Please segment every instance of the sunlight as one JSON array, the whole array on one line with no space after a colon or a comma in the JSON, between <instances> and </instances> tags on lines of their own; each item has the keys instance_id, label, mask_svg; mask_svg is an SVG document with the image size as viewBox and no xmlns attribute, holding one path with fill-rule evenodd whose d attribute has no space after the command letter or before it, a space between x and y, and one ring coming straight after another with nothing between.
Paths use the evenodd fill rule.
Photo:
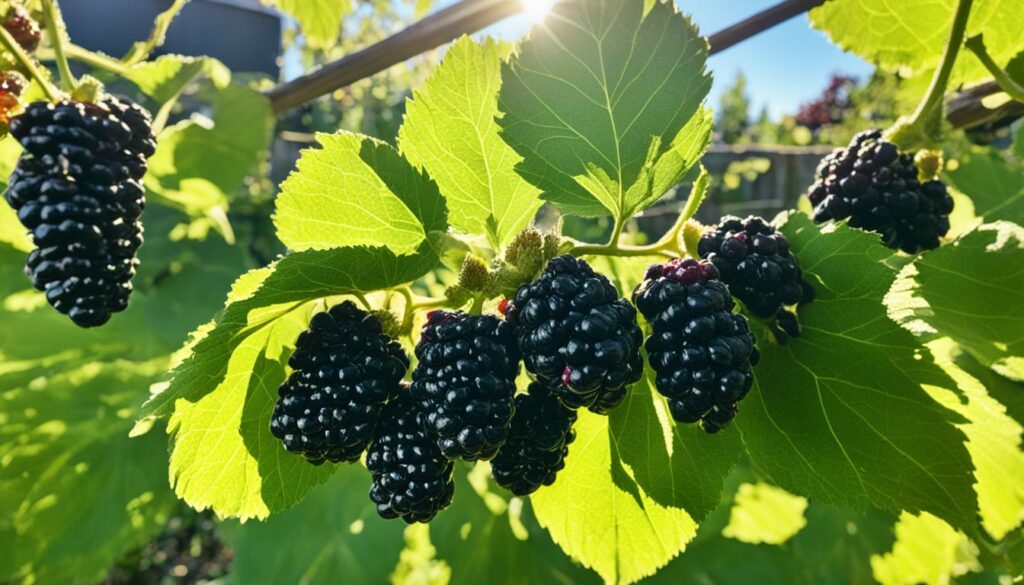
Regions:
<instances>
[{"instance_id":1,"label":"sunlight","mask_svg":"<svg viewBox=\"0 0 1024 585\"><path fill-rule=\"evenodd\" d=\"M538 23L542 21L550 12L553 6L557 0L519 0L523 7L524 14L529 18L531 22Z\"/></svg>"}]
</instances>

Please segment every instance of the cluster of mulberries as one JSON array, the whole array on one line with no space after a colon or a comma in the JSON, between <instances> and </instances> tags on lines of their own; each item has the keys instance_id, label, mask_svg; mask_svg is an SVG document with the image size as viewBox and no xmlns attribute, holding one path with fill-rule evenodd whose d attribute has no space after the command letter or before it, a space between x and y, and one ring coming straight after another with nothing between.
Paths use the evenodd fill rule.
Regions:
<instances>
[{"instance_id":1,"label":"cluster of mulberries","mask_svg":"<svg viewBox=\"0 0 1024 585\"><path fill-rule=\"evenodd\" d=\"M422 404L424 428L435 437L442 453L451 459L488 460L494 457L508 436L514 411L515 380L519 371L519 360L511 325L492 316L440 311L430 313L416 349L419 364L413 373L412 394Z\"/></svg>"},{"instance_id":2,"label":"cluster of mulberries","mask_svg":"<svg viewBox=\"0 0 1024 585\"><path fill-rule=\"evenodd\" d=\"M156 150L149 112L124 98L110 97L96 103L67 102L30 104L22 114L10 120L10 131L24 149L10 180L5 200L17 211L20 222L30 231L37 248L29 254L25 270L38 290L44 291L51 305L81 327L95 327L108 321L112 313L126 309L138 262L136 254L143 241L140 218L145 202L142 181L147 169L146 159Z\"/></svg>"},{"instance_id":3,"label":"cluster of mulberries","mask_svg":"<svg viewBox=\"0 0 1024 585\"><path fill-rule=\"evenodd\" d=\"M795 315L788 310L788 306L810 301L815 291L802 279L802 272L785 236L761 217L751 216L744 219L727 215L714 227L703 234L698 243L698 254L717 268L721 279L728 287L731 294L742 301L747 309L756 316L765 319L773 318L776 325L790 335L799 335L799 328Z\"/></svg>"},{"instance_id":4,"label":"cluster of mulberries","mask_svg":"<svg viewBox=\"0 0 1024 585\"><path fill-rule=\"evenodd\" d=\"M493 476L498 484L519 496L528 495L543 486L552 485L559 471L564 468L564 460L568 452L568 446L575 440L575 433L572 427L577 417L576 412L564 406L539 383L531 383L527 393L516 396L515 414L508 439L491 464Z\"/></svg>"},{"instance_id":5,"label":"cluster of mulberries","mask_svg":"<svg viewBox=\"0 0 1024 585\"><path fill-rule=\"evenodd\" d=\"M814 219L819 222L848 219L851 226L879 232L886 246L912 253L938 247L941 239L949 230L949 216L954 203L943 183L936 180L920 182L912 155L899 151L896 145L884 139L880 130L869 130L857 134L846 148L838 149L823 159L817 170L817 179L807 194L814 207Z\"/></svg>"},{"instance_id":6,"label":"cluster of mulberries","mask_svg":"<svg viewBox=\"0 0 1024 585\"><path fill-rule=\"evenodd\" d=\"M685 423L700 422L706 432L715 433L729 424L737 412L737 403L745 397L753 382L751 367L757 362L758 354L745 317L733 312L734 304L728 287L719 280L719 270L710 262L687 259L649 267L644 280L634 293L634 302L654 330L645 343L650 363L656 374L655 385L659 392L668 398L670 412L675 420Z\"/></svg>"},{"instance_id":7,"label":"cluster of mulberries","mask_svg":"<svg viewBox=\"0 0 1024 585\"><path fill-rule=\"evenodd\" d=\"M419 361L408 387L402 381L410 363L396 342L382 333L380 321L348 301L314 317L309 329L300 336L290 364L294 371L282 387L271 421L271 431L289 451L300 453L313 463L355 461L366 451L366 465L372 476L370 496L381 516L426 523L452 501L454 460L490 460L494 481L517 495L526 495L553 483L565 464L579 407L603 414L623 401L629 385L643 376L642 335L633 303L621 298L609 280L576 257L562 256L551 259L537 280L519 287L513 299L500 305L507 319L440 310L429 313L414 353ZM771 282L783 290L795 280L800 295L799 271L783 237L762 222L735 220L736 225L726 221L710 261L676 260L651 267L632 298L653 329L646 343L657 389L669 399L670 413L678 422L699 423L710 434L727 427L752 384L751 368L759 357L746 318L733 312L735 303L713 260L720 251L731 261L793 263ZM534 380L525 393L515 395L521 358ZM778 304L793 302L788 294L754 284L754 290ZM741 258L732 253L734 240L751 247Z\"/></svg>"},{"instance_id":8,"label":"cluster of mulberries","mask_svg":"<svg viewBox=\"0 0 1024 585\"><path fill-rule=\"evenodd\" d=\"M376 317L359 309L349 300L313 317L308 329L301 334L289 362L293 372L281 386L270 424L272 434L282 441L288 451L299 453L314 464L359 460L372 439L385 402L398 391L399 385L409 366L409 359L399 344L382 333L381 321Z\"/></svg>"},{"instance_id":9,"label":"cluster of mulberries","mask_svg":"<svg viewBox=\"0 0 1024 585\"><path fill-rule=\"evenodd\" d=\"M597 273L583 260L566 255L552 259L538 280L519 288L513 300L503 306L507 321L515 327L517 340L527 370L570 408L586 407L597 413L604 413L624 401L627 386L641 378L643 366L639 351L643 336L636 322L636 311L628 301L620 298L618 292L605 276Z\"/></svg>"}]
</instances>

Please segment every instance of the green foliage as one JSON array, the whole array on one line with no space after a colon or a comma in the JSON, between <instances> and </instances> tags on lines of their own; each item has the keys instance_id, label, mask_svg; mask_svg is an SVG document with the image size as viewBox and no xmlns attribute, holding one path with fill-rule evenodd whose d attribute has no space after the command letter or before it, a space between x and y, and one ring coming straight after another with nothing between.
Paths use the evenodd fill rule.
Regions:
<instances>
[{"instance_id":1,"label":"green foliage","mask_svg":"<svg viewBox=\"0 0 1024 585\"><path fill-rule=\"evenodd\" d=\"M735 504L732 508L729 523L722 531L723 536L752 544L764 543L778 545L786 542L807 525L804 514L808 504L807 499L789 493L769 484L760 483L756 484L743 483L736 494Z\"/></svg>"},{"instance_id":2,"label":"green foliage","mask_svg":"<svg viewBox=\"0 0 1024 585\"><path fill-rule=\"evenodd\" d=\"M585 584L598 583L597 575L584 569L567 558L535 520L528 501L501 493L489 479L490 469L488 464L481 463L473 467L462 465L456 471L457 505L430 524L429 535L438 559L451 569L450 585L471 585L483 582L501 584L566 582Z\"/></svg>"},{"instance_id":3,"label":"green foliage","mask_svg":"<svg viewBox=\"0 0 1024 585\"><path fill-rule=\"evenodd\" d=\"M953 338L980 361L1001 374L1018 381L1024 381L1024 319L1019 310L1024 304L1024 229L1015 224L1003 221L983 225L959 238L954 245L942 248L920 258L902 270L900 283L895 287L892 308L896 318L911 330Z\"/></svg>"},{"instance_id":4,"label":"green foliage","mask_svg":"<svg viewBox=\"0 0 1024 585\"><path fill-rule=\"evenodd\" d=\"M556 5L543 30L526 39L512 62L503 66L499 103L502 137L524 158L517 171L544 191L543 197L568 213L591 216L610 215L622 221L654 202L665 192L654 190L655 185L670 186L678 181L696 158L679 168L675 164L677 155L707 141L703 134L706 124L699 122L700 105L710 87L710 75L704 70L708 46L688 19L678 14L672 4L657 2L645 5L633 0L603 0L591 2L567 2ZM674 167L670 178L655 181L668 165Z\"/></svg>"},{"instance_id":5,"label":"green foliage","mask_svg":"<svg viewBox=\"0 0 1024 585\"><path fill-rule=\"evenodd\" d=\"M296 20L302 29L303 37L310 48L317 49L327 49L332 47L337 41L341 28L343 18L354 9L352 0L261 0L264 4L274 6Z\"/></svg>"},{"instance_id":6,"label":"green foliage","mask_svg":"<svg viewBox=\"0 0 1024 585\"><path fill-rule=\"evenodd\" d=\"M823 233L806 216L792 215L782 228L818 293L816 300L800 309L804 333L782 347L761 336L762 359L755 371L755 386L736 421L753 462L786 491L818 498L826 503L863 509L867 504L888 510L928 511L967 531L974 530L977 506L971 462L961 432L952 425L963 420L934 402L920 385L955 387L939 367L922 357L914 337L889 320L882 302L897 273L885 263L893 252L880 245L874 235L840 226Z\"/></svg>"},{"instance_id":7,"label":"green foliage","mask_svg":"<svg viewBox=\"0 0 1024 585\"><path fill-rule=\"evenodd\" d=\"M540 207L539 191L516 173L514 167L522 159L499 138L496 116L501 62L506 61L512 46L488 40L481 45L464 36L450 48L443 63L414 95L407 107L406 117L399 136L401 152L414 164L425 170L436 180L448 203L453 227L469 234L485 234L492 247L499 248L527 226Z\"/></svg>"},{"instance_id":8,"label":"green foliage","mask_svg":"<svg viewBox=\"0 0 1024 585\"><path fill-rule=\"evenodd\" d=\"M720 135L721 141L728 144L732 144L738 142L748 129L750 113L750 98L747 94L747 87L746 78L742 71L738 71L734 83L721 95L716 122L716 128Z\"/></svg>"},{"instance_id":9,"label":"green foliage","mask_svg":"<svg viewBox=\"0 0 1024 585\"><path fill-rule=\"evenodd\" d=\"M844 2L830 2L812 10L810 16L812 24L826 33L845 50L851 51L891 72L906 68L917 74L930 71L938 65L958 0L910 0L899 2L883 0L852 0ZM1004 63L1020 51L1019 32L1024 25L1024 14L1015 0L993 0L974 3L967 29L968 37L983 31L989 52L997 62ZM989 76L980 62L972 58L962 58L957 61L951 80L953 85L984 79Z\"/></svg>"},{"instance_id":10,"label":"green foliage","mask_svg":"<svg viewBox=\"0 0 1024 585\"><path fill-rule=\"evenodd\" d=\"M234 237L226 216L233 193L240 188L247 175L266 156L273 122L269 103L263 96L242 84L230 84L218 89L215 83L210 103L213 110L212 121L196 115L164 130L158 137L158 149L149 161L150 169L146 178L147 195L167 205L175 207L219 231L229 243Z\"/></svg>"},{"instance_id":11,"label":"green foliage","mask_svg":"<svg viewBox=\"0 0 1024 585\"><path fill-rule=\"evenodd\" d=\"M1024 215L1024 156L1018 154L1015 158L990 149L973 146L966 146L954 153L955 158L950 161L944 176L955 188L969 196L974 215L983 220L989 222L1001 219L1019 221ZM1018 144L1024 143L1018 139Z\"/></svg>"},{"instance_id":12,"label":"green foliage","mask_svg":"<svg viewBox=\"0 0 1024 585\"><path fill-rule=\"evenodd\" d=\"M366 495L369 488L369 476L360 466L343 466L327 483L312 490L301 504L264 522L229 522L221 525L222 532L235 555L228 582L241 584L258 582L322 584L337 583L339 574L360 583L380 583L398 562L403 547L402 526L381 519ZM290 537L281 539L282 533Z\"/></svg>"},{"instance_id":13,"label":"green foliage","mask_svg":"<svg viewBox=\"0 0 1024 585\"><path fill-rule=\"evenodd\" d=\"M321 148L306 150L295 172L282 185L274 217L279 239L292 250L320 250L345 246L381 246L399 254L412 252L432 233L447 230L447 216L445 204L434 182L413 167L389 145L371 138L347 133L319 136Z\"/></svg>"},{"instance_id":14,"label":"green foliage","mask_svg":"<svg viewBox=\"0 0 1024 585\"><path fill-rule=\"evenodd\" d=\"M163 123L182 94L205 110L162 130L147 179L146 244L130 308L101 330L79 331L50 309L19 272L31 243L8 207L0 209L0 503L0 582L96 582L119 556L151 538L181 502L225 518L220 530L236 554L231 582L328 583L341 577L368 583L848 583L987 582L1024 567L1024 392L1022 230L1021 133L1010 153L948 142L946 177L957 190L956 240L914 258L883 248L876 236L842 225L817 226L797 212L778 219L818 297L799 309L804 334L780 346L761 321L752 321L762 356L734 426L714 435L673 421L649 371L608 417L581 411L567 461L556 482L527 498L511 497L491 483L488 464L456 465L456 499L427 527L408 528L380 519L367 496L368 475L361 464L312 466L281 448L268 423L296 338L316 313L349 298L387 315L409 349L425 312L439 306L488 312L558 253L582 254L628 298L649 264L685 254L702 228L687 220L703 200L710 179L697 177L715 117L704 103L710 86L706 41L670 1L567 0L519 46L462 38L446 51L442 64L410 95L423 67L400 68L346 88L282 124L291 130L360 128L391 143L348 131L321 133L282 186L271 225L268 201L245 196L260 182L275 121L268 100L213 59L170 55L144 61L179 4L163 15L151 41L139 45L120 76L136 85ZM726 96L717 123L726 140L748 141L782 130L793 143L838 140L860 124L881 125L904 113L938 61L955 1L850 0L823 4L811 17L838 42L892 70L913 69L912 81L881 73L854 93L845 123L814 135L793 126L750 125L742 78ZM302 32L300 58L309 66L358 48L426 10L427 2L264 0L294 17ZM989 49L1001 64L1018 52L1021 17L1008 0L977 2L968 31L984 30ZM684 213L663 238L623 232L623 226L684 180L696 183ZM275 234L290 252L261 267L234 240L235 208L265 219L246 226L253 241ZM731 167L714 198L767 170L763 159ZM0 140L0 175L9 174L19 146ZM977 79L981 65L961 58L952 82ZM577 233L612 235L608 243L577 242L565 234ZM561 220L539 212L543 200L559 208ZM553 234L531 228L538 215Z\"/></svg>"}]
</instances>

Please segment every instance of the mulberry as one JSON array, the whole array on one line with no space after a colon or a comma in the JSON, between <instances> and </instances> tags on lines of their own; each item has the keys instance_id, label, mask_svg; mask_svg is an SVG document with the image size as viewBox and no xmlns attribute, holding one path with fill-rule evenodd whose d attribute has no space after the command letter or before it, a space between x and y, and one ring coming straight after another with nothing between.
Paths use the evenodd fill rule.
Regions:
<instances>
[{"instance_id":1,"label":"mulberry","mask_svg":"<svg viewBox=\"0 0 1024 585\"><path fill-rule=\"evenodd\" d=\"M454 464L442 454L435 441L419 422L421 405L404 388L390 400L384 409L378 429L367 453L366 464L373 478L369 494L379 513L385 519L401 518L407 523L428 522L441 510L450 504L454 491L453 473Z\"/></svg>"},{"instance_id":2,"label":"mulberry","mask_svg":"<svg viewBox=\"0 0 1024 585\"><path fill-rule=\"evenodd\" d=\"M41 40L41 31L37 23L32 19L30 14L21 6L12 6L9 11L3 18L0 24L23 49L30 53L36 50Z\"/></svg>"},{"instance_id":3,"label":"mulberry","mask_svg":"<svg viewBox=\"0 0 1024 585\"><path fill-rule=\"evenodd\" d=\"M558 472L563 469L568 447L575 439L575 432L572 427L577 417L576 412L564 406L540 384L532 383L527 393L516 396L516 413L512 422L512 429L508 440L491 463L493 477L498 484L519 496L524 496L553 483Z\"/></svg>"},{"instance_id":4,"label":"mulberry","mask_svg":"<svg viewBox=\"0 0 1024 585\"><path fill-rule=\"evenodd\" d=\"M636 321L636 309L627 301L619 298L619 293L606 277L593 271L586 262L568 254L551 260L538 280L520 287L512 301L504 305L507 320L515 327L518 346L523 355L526 368L569 408L587 407L597 413L605 413L624 401L628 385L637 381L644 371L640 351L642 334Z\"/></svg>"},{"instance_id":5,"label":"mulberry","mask_svg":"<svg viewBox=\"0 0 1024 585\"><path fill-rule=\"evenodd\" d=\"M710 262L687 259L652 266L641 284L634 293L634 302L654 330L646 342L649 361L656 374L655 383L657 390L668 398L670 412L675 420L684 423L700 422L705 432L714 433L728 425L737 412L736 404L749 392L753 381L751 369L759 357L745 317L733 312L734 302L726 285L720 281L718 269Z\"/></svg>"},{"instance_id":6,"label":"mulberry","mask_svg":"<svg viewBox=\"0 0 1024 585\"><path fill-rule=\"evenodd\" d=\"M725 216L717 226L702 235L698 243L698 254L716 267L732 295L741 300L750 312L763 319L781 318L788 323L790 319L782 314L788 313L786 306L811 301L815 292L802 278L802 272L785 236L760 217L752 216L742 219L732 216Z\"/></svg>"},{"instance_id":7,"label":"mulberry","mask_svg":"<svg viewBox=\"0 0 1024 585\"><path fill-rule=\"evenodd\" d=\"M423 405L422 422L426 430L435 437L442 453L451 459L486 460L493 458L508 436L514 409L515 380L519 371L519 359L511 326L493 316L469 315L459 312L433 311L429 316L416 351L419 364L413 373L412 394Z\"/></svg>"},{"instance_id":8,"label":"mulberry","mask_svg":"<svg viewBox=\"0 0 1024 585\"><path fill-rule=\"evenodd\" d=\"M814 219L819 222L848 219L851 226L879 233L886 246L909 253L936 248L950 227L949 216L955 203L943 183L935 179L921 183L912 155L899 151L896 145L884 139L878 129L858 133L846 148L838 149L823 159L817 170L817 179L807 194L814 207Z\"/></svg>"},{"instance_id":9,"label":"mulberry","mask_svg":"<svg viewBox=\"0 0 1024 585\"><path fill-rule=\"evenodd\" d=\"M372 439L384 402L396 392L409 365L409 359L399 344L382 333L380 320L374 315L362 311L349 300L313 317L308 329L301 334L289 362L294 371L281 386L270 424L272 434L280 440L288 451L301 454L313 464L358 460Z\"/></svg>"},{"instance_id":10,"label":"mulberry","mask_svg":"<svg viewBox=\"0 0 1024 585\"><path fill-rule=\"evenodd\" d=\"M99 326L108 321L112 313L126 309L138 262L136 254L143 241L140 218L145 202L142 181L155 146L149 113L137 105L115 96L96 103L62 102L58 104L34 103L10 122L10 132L25 148L9 181L6 200L17 211L20 222L31 232L36 248L29 254L25 269L37 289L43 291L51 305L81 327Z\"/></svg>"}]
</instances>

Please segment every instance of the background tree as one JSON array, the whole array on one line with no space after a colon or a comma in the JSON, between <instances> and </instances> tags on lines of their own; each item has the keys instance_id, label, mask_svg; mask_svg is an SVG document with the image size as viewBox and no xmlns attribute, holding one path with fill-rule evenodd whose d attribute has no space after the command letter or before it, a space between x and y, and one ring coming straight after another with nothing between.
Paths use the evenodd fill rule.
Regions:
<instances>
[{"instance_id":1,"label":"background tree","mask_svg":"<svg viewBox=\"0 0 1024 585\"><path fill-rule=\"evenodd\" d=\"M747 83L746 78L742 71L738 71L732 85L723 94L721 98L716 121L716 128L719 141L728 144L733 144L739 142L749 126L750 99L747 93Z\"/></svg>"}]
</instances>

